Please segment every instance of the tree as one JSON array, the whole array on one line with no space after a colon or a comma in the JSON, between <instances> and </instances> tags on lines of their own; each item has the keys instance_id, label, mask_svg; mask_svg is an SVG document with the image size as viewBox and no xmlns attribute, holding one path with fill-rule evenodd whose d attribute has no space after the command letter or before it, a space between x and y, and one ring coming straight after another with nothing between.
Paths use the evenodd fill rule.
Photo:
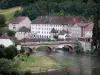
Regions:
<instances>
[{"instance_id":1,"label":"tree","mask_svg":"<svg viewBox=\"0 0 100 75\"><path fill-rule=\"evenodd\" d=\"M23 47L21 47L20 53L23 54L25 53L25 51Z\"/></svg>"},{"instance_id":2,"label":"tree","mask_svg":"<svg viewBox=\"0 0 100 75\"><path fill-rule=\"evenodd\" d=\"M18 53L18 52L15 46L12 45L4 49L5 54L6 54L5 58L9 59L13 59Z\"/></svg>"},{"instance_id":3,"label":"tree","mask_svg":"<svg viewBox=\"0 0 100 75\"><path fill-rule=\"evenodd\" d=\"M0 59L0 73L9 73L13 70L13 66L12 61L4 58Z\"/></svg>"},{"instance_id":4,"label":"tree","mask_svg":"<svg viewBox=\"0 0 100 75\"><path fill-rule=\"evenodd\" d=\"M56 40L58 40L58 35L54 35L53 38Z\"/></svg>"},{"instance_id":5,"label":"tree","mask_svg":"<svg viewBox=\"0 0 100 75\"><path fill-rule=\"evenodd\" d=\"M5 27L6 26L5 21L6 23L6 20L3 14L0 14L0 27Z\"/></svg>"},{"instance_id":6,"label":"tree","mask_svg":"<svg viewBox=\"0 0 100 75\"><path fill-rule=\"evenodd\" d=\"M18 72L19 74L18 69L19 66L17 64L19 63L16 63L13 61L3 58L1 58L0 61L0 74L4 75L19 75ZM15 73L16 70L16 74ZM16 65L17 65L17 66L16 67ZM12 73L13 74L11 74L11 73Z\"/></svg>"},{"instance_id":7,"label":"tree","mask_svg":"<svg viewBox=\"0 0 100 75\"><path fill-rule=\"evenodd\" d=\"M75 47L76 53L82 53L83 52L83 48L81 43L78 41L76 41Z\"/></svg>"},{"instance_id":8,"label":"tree","mask_svg":"<svg viewBox=\"0 0 100 75\"><path fill-rule=\"evenodd\" d=\"M26 55L28 58L30 56L30 52L27 52Z\"/></svg>"},{"instance_id":9,"label":"tree","mask_svg":"<svg viewBox=\"0 0 100 75\"><path fill-rule=\"evenodd\" d=\"M15 36L15 32L10 30L8 30L7 33L7 35L13 37L11 36Z\"/></svg>"},{"instance_id":10,"label":"tree","mask_svg":"<svg viewBox=\"0 0 100 75\"><path fill-rule=\"evenodd\" d=\"M95 51L99 57L100 55L100 34L99 36L100 32L100 21L99 23L100 19L100 0L94 0L92 1L96 4L92 5L94 6L93 11L94 9L93 16L94 18L93 23L94 21L93 33L92 40L93 38L92 46L95 47L94 53Z\"/></svg>"},{"instance_id":11,"label":"tree","mask_svg":"<svg viewBox=\"0 0 100 75\"><path fill-rule=\"evenodd\" d=\"M5 55L4 51L3 51L5 47L2 45L0 45L0 58L4 58L5 56Z\"/></svg>"}]
</instances>

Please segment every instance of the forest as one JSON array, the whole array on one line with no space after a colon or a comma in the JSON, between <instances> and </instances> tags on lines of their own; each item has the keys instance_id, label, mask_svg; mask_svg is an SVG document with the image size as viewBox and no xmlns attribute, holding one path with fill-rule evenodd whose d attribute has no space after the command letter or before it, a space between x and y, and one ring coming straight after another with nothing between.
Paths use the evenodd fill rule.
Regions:
<instances>
[{"instance_id":1,"label":"forest","mask_svg":"<svg viewBox=\"0 0 100 75\"><path fill-rule=\"evenodd\" d=\"M93 12L94 5L100 1L100 0L92 0L94 1L90 0L0 0L0 8L2 9L6 9L14 7L21 6L23 7L23 11L22 12L18 11L17 11L15 15L17 16L22 15L30 17L31 20L35 19L37 16L43 15L47 15L62 16L70 16L68 15L76 16L78 15L83 16L87 18L90 18L93 14L94 10Z\"/></svg>"}]
</instances>

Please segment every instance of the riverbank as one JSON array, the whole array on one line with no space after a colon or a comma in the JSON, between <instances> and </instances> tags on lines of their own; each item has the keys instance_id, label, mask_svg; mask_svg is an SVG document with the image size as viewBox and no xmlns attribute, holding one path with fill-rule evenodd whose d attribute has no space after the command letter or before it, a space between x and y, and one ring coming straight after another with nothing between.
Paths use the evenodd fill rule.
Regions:
<instances>
[{"instance_id":1,"label":"riverbank","mask_svg":"<svg viewBox=\"0 0 100 75\"><path fill-rule=\"evenodd\" d=\"M44 55L30 55L32 56L19 58L18 59L20 63L20 68L19 66L20 71L24 71L22 72L29 70L32 72L36 72L35 73L43 71L47 71L51 69L59 66L59 64L49 57Z\"/></svg>"}]
</instances>

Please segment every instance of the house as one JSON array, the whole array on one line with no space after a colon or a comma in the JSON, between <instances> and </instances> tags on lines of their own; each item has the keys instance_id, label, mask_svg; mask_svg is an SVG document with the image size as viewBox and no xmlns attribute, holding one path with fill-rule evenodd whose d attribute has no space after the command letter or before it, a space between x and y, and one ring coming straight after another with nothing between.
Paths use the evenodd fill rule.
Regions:
<instances>
[{"instance_id":1,"label":"house","mask_svg":"<svg viewBox=\"0 0 100 75\"><path fill-rule=\"evenodd\" d=\"M88 38L92 38L92 35L93 25L90 25L86 27L85 30L85 37Z\"/></svg>"},{"instance_id":2,"label":"house","mask_svg":"<svg viewBox=\"0 0 100 75\"><path fill-rule=\"evenodd\" d=\"M58 31L54 28L53 27L50 33L52 34L50 34L51 36L51 40L55 40L54 37L56 34L58 37Z\"/></svg>"},{"instance_id":3,"label":"house","mask_svg":"<svg viewBox=\"0 0 100 75\"><path fill-rule=\"evenodd\" d=\"M13 31L18 31L21 27L26 26L24 27L30 28L31 26L30 27L31 22L29 18L25 16L21 16L14 18L9 24L9 29Z\"/></svg>"},{"instance_id":4,"label":"house","mask_svg":"<svg viewBox=\"0 0 100 75\"><path fill-rule=\"evenodd\" d=\"M24 25L23 27L22 27L16 32L15 37L19 40L23 39L29 36L30 33L31 35L30 29L25 27Z\"/></svg>"},{"instance_id":5,"label":"house","mask_svg":"<svg viewBox=\"0 0 100 75\"><path fill-rule=\"evenodd\" d=\"M85 27L88 25L88 21L83 17L79 16L75 17L71 16L41 16L32 21L31 26L31 31L32 33L36 33L39 39L40 37L42 39L47 38L51 38L52 40L52 33L49 32L51 32L53 28L58 31L67 30L70 32L72 37L83 37L84 33L83 35Z\"/></svg>"},{"instance_id":6,"label":"house","mask_svg":"<svg viewBox=\"0 0 100 75\"><path fill-rule=\"evenodd\" d=\"M12 40L11 40L9 36L5 35L2 35L0 38L0 45L5 45L3 46L7 47L11 45L15 45Z\"/></svg>"},{"instance_id":7,"label":"house","mask_svg":"<svg viewBox=\"0 0 100 75\"><path fill-rule=\"evenodd\" d=\"M67 30L68 31L63 30L59 32L58 35L58 39L64 39L64 40L68 38L71 38L71 35L69 31Z\"/></svg>"}]
</instances>

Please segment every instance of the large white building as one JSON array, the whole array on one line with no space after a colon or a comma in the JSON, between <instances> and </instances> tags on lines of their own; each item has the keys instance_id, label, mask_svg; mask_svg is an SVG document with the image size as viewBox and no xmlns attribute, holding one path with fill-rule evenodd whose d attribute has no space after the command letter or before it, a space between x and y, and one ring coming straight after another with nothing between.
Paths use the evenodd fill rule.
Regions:
<instances>
[{"instance_id":1,"label":"large white building","mask_svg":"<svg viewBox=\"0 0 100 75\"><path fill-rule=\"evenodd\" d=\"M14 18L9 24L9 29L13 31L18 31L21 27L26 26L24 27L30 28L31 26L30 27L31 23L31 22L29 18L25 16L21 16Z\"/></svg>"},{"instance_id":2,"label":"large white building","mask_svg":"<svg viewBox=\"0 0 100 75\"><path fill-rule=\"evenodd\" d=\"M51 32L53 28L59 32L60 31L64 30L68 30L71 34L72 37L81 37L85 36L85 34L84 30L87 25L88 25L88 21L84 18L79 16L78 17L66 16L41 16L32 21L31 28L31 32L37 34L38 36L38 38L52 38Z\"/></svg>"}]
</instances>

